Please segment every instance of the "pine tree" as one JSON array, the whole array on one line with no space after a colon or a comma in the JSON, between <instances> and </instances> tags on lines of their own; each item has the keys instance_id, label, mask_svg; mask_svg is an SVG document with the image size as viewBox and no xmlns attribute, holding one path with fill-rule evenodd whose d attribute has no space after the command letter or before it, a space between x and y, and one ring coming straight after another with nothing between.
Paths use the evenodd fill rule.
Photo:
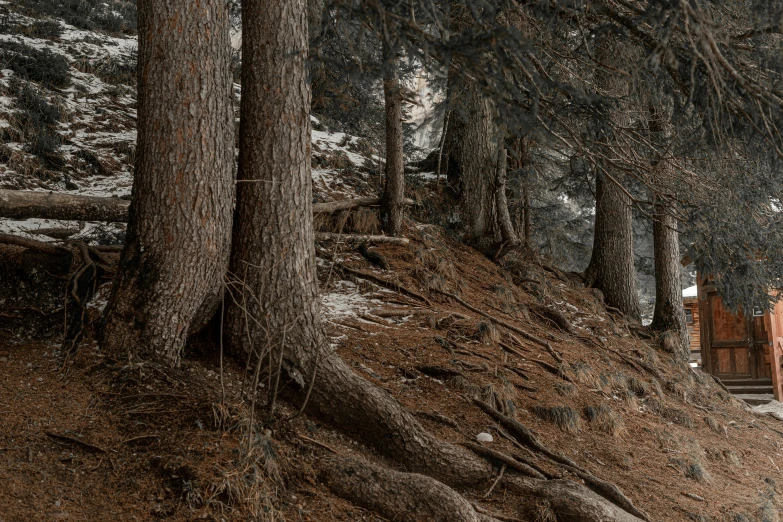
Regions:
<instances>
[{"instance_id":1,"label":"pine tree","mask_svg":"<svg viewBox=\"0 0 783 522\"><path fill-rule=\"evenodd\" d=\"M121 356L127 351L176 365L187 337L205 325L218 303L228 259L233 191L234 128L228 3L215 0L194 3L187 0L152 0L139 3L138 139L135 174L126 243L120 259L119 272L105 311L101 345L105 351Z\"/></svg>"}]
</instances>

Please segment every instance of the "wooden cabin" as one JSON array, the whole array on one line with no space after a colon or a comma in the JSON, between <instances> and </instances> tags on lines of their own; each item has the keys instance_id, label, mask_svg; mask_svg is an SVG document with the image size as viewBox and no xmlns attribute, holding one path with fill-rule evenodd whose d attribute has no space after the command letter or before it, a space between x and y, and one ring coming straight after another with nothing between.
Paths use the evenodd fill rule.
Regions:
<instances>
[{"instance_id":1,"label":"wooden cabin","mask_svg":"<svg viewBox=\"0 0 783 522\"><path fill-rule=\"evenodd\" d=\"M686 325L689 339L690 357L691 366L702 367L700 342L699 309L697 290L697 286L695 285L683 290L683 301L685 313Z\"/></svg>"},{"instance_id":2,"label":"wooden cabin","mask_svg":"<svg viewBox=\"0 0 783 522\"><path fill-rule=\"evenodd\" d=\"M735 314L729 311L718 294L703 277L697 276L697 314L692 320L694 329L698 331L700 352L703 370L719 378L728 389L751 404L758 404L773 399L780 400L783 395L781 388L781 368L783 349L783 300L777 302L773 310L754 309L753 314L747 317L741 312ZM694 345L693 337L691 337L691 351Z\"/></svg>"}]
</instances>

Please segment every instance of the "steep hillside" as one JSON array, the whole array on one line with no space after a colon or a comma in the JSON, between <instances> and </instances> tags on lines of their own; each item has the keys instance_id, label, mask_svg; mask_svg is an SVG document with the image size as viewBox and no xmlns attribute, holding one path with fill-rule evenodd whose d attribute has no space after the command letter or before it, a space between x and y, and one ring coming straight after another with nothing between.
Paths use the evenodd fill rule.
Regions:
<instances>
[{"instance_id":1,"label":"steep hillside","mask_svg":"<svg viewBox=\"0 0 783 522\"><path fill-rule=\"evenodd\" d=\"M654 521L779 521L783 424L775 418L750 411L710 377L694 370L667 350L668 342L610 312L578 276L555 269L531 252L513 253L500 264L459 243L448 228L453 203L429 173L412 173L407 180L409 193L416 201L404 230L408 244L370 244L369 254L354 243L319 241L317 245L323 312L331 347L359 374L392 395L440 438L482 453L497 467L479 487L459 493L498 520L554 521L551 505L495 479L524 470L551 478L614 485ZM47 307L26 303L9 312L9 294L2 295L3 319L23 317L26 325L47 322L50 337L21 335L10 321L0 335L0 520L287 520L291 521L386 520L373 512L370 500L338 490L326 465L335 453L394 468L398 467L350 433L340 431L301 405L296 381L284 382L276 415L266 415L267 373L260 374L257 397L245 393L255 376L233 357L219 352L218 325L190 345L183 368L173 371L155 365L113 360L101 353L88 332L78 352L65 353L59 331L67 316L61 301L70 273L68 264L41 271L22 247L2 245L0 255L6 265L37 276L16 282L0 271L0 283L20 293L47 290ZM0 1L5 14L0 44L4 67L0 77L0 188L54 191L129 198L135 138L135 38L118 1L100 5L84 20L34 10L43 2L28 2L26 8ZM329 130L313 117L313 185L316 202L377 195L381 180L378 154L366 140ZM46 220L0 221L0 231L49 242L66 236L96 244L121 244L123 226ZM318 217L316 227L324 232L378 232L377 210L367 208ZM95 320L105 302L106 284L88 305L87 313ZM110 249L102 255L108 266L118 259ZM532 430L525 440L519 423Z\"/></svg>"},{"instance_id":2,"label":"steep hillside","mask_svg":"<svg viewBox=\"0 0 783 522\"><path fill-rule=\"evenodd\" d=\"M614 483L653 520L778 520L782 424L778 420L752 413L711 379L678 362L655 341L607 311L576 277L521 259L504 268L444 236L439 228L410 222L406 231L411 243L374 248L390 263L390 270L377 269L347 246L324 243L319 246L319 273L331 346L361 375L388 391L440 437L458 444L474 441L480 432L493 437L484 447L519 457L553 476L563 474L563 468L512 440L514 436L478 407L475 398L522 422L544 444L601 479ZM129 365L106 358L89 342L64 362L58 344L7 344L0 355L0 389L5 417L0 433L1 514L6 521L32 517L100 520L191 519L239 520L266 510L281 511L286 520L381 520L333 495L320 471L323 460L335 452L390 464L347 434L334 431L327 420L306 414L286 422L300 407L284 387L282 408L273 420L257 412L254 422L240 394L243 368L226 358L222 382L215 348L195 344L180 372L164 372L153 364ZM521 497L501 483L487 496L495 477L487 476L486 484L465 494L482 508L511 520L550 520L546 506ZM440 293L440 289L459 295L464 305ZM249 421L255 426L250 447L246 435Z\"/></svg>"}]
</instances>

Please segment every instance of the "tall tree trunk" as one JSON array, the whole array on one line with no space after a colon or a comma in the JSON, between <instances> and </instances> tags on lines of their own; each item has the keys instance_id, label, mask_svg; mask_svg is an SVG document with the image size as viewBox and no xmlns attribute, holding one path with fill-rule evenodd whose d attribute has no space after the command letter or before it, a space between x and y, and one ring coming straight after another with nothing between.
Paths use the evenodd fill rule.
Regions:
<instances>
[{"instance_id":1,"label":"tall tree trunk","mask_svg":"<svg viewBox=\"0 0 783 522\"><path fill-rule=\"evenodd\" d=\"M448 180L458 191L460 212L463 225L465 242L483 250L488 250L499 238L495 200L497 145L498 130L494 120L494 113L492 101L483 96L475 82L467 78L457 78L458 70L453 66L449 73L449 88L453 101L449 116L449 125L446 146L448 152L447 171Z\"/></svg>"},{"instance_id":2,"label":"tall tree trunk","mask_svg":"<svg viewBox=\"0 0 783 522\"><path fill-rule=\"evenodd\" d=\"M519 243L519 239L514 229L509 211L506 192L507 152L501 141L500 147L499 145L496 173L497 177L496 182L496 191L495 198L497 210L496 208L501 236L504 243L515 244Z\"/></svg>"},{"instance_id":3,"label":"tall tree trunk","mask_svg":"<svg viewBox=\"0 0 783 522\"><path fill-rule=\"evenodd\" d=\"M383 81L385 106L386 153L385 176L385 184L382 199L381 218L384 230L391 235L399 235L401 231L404 211L404 171L403 148L402 103L398 73L398 59L388 43L384 42L383 48L384 58L384 77Z\"/></svg>"},{"instance_id":4,"label":"tall tree trunk","mask_svg":"<svg viewBox=\"0 0 783 522\"><path fill-rule=\"evenodd\" d=\"M596 208L592 257L586 271L587 284L602 290L607 304L619 308L630 320L639 321L641 316L636 285L633 248L632 211L632 201L617 183L622 179L621 174L605 163L599 167L596 177ZM628 95L629 88L627 80L615 72L599 66L596 72L596 83L603 93L618 103ZM609 66L621 66L623 45L603 36L597 44L596 57L598 61ZM616 127L627 127L629 118L625 109L621 106L609 109L609 120ZM605 121L596 131L596 141L615 141L614 132ZM604 171L609 172L614 179L608 179Z\"/></svg>"},{"instance_id":5,"label":"tall tree trunk","mask_svg":"<svg viewBox=\"0 0 783 522\"><path fill-rule=\"evenodd\" d=\"M637 295L633 251L632 208L630 199L615 183L607 179L604 174L599 172L596 177L596 209L592 257L586 272L586 278L589 285L599 289L603 292L607 304L617 308L629 318L636 321L640 320L640 309Z\"/></svg>"},{"instance_id":6,"label":"tall tree trunk","mask_svg":"<svg viewBox=\"0 0 783 522\"><path fill-rule=\"evenodd\" d=\"M682 296L682 284L680 276L680 259L678 229L678 223L671 204L661 197L656 196L654 202L653 225L654 258L656 299L651 327L656 330L673 332L682 343L681 356L689 358L689 343ZM650 130L654 133L660 134L663 143L664 157L658 159L655 169L655 178L663 184L671 183L671 177L674 167L669 158L674 131L668 111L662 106L650 105Z\"/></svg>"},{"instance_id":7,"label":"tall tree trunk","mask_svg":"<svg viewBox=\"0 0 783 522\"><path fill-rule=\"evenodd\" d=\"M656 298L652 325L652 329L674 331L684 342L687 337L684 308L682 297L682 285L680 277L680 262L677 219L673 216L671 206L657 197L654 207L653 224L654 258Z\"/></svg>"},{"instance_id":8,"label":"tall tree trunk","mask_svg":"<svg viewBox=\"0 0 783 522\"><path fill-rule=\"evenodd\" d=\"M188 0L150 0L139 3L138 137L135 174L126 243L120 259L119 272L105 311L101 345L107 352L118 353L128 351L176 364L188 335L204 325L217 305L228 260L233 192L234 133L228 3L215 0L192 1Z\"/></svg>"},{"instance_id":9,"label":"tall tree trunk","mask_svg":"<svg viewBox=\"0 0 783 522\"><path fill-rule=\"evenodd\" d=\"M237 278L230 287L233 298L227 307L226 328L228 344L238 352L281 348L284 340L286 345L298 345L312 349L323 346L316 278L312 210L309 115L310 91L305 72L307 45L306 1L270 2L251 0L243 3L242 82L238 183L230 267L230 273ZM255 320L268 322L259 325Z\"/></svg>"}]
</instances>

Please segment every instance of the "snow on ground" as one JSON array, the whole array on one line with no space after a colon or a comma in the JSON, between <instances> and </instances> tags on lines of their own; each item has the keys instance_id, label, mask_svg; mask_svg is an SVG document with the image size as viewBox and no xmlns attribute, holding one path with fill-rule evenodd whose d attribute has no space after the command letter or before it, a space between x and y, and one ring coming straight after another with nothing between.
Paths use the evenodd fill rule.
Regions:
<instances>
[{"instance_id":1,"label":"snow on ground","mask_svg":"<svg viewBox=\"0 0 783 522\"><path fill-rule=\"evenodd\" d=\"M351 145L357 145L359 138L340 132L333 132L313 130L311 139L313 144L317 146L321 151L338 152L346 155L350 162L359 167L364 167L368 159L352 151L348 148Z\"/></svg>"},{"instance_id":2,"label":"snow on ground","mask_svg":"<svg viewBox=\"0 0 783 522\"><path fill-rule=\"evenodd\" d=\"M779 420L783 421L783 403L773 400L768 403L756 406L751 408L754 411L761 414L768 414L773 417Z\"/></svg>"},{"instance_id":3,"label":"snow on ground","mask_svg":"<svg viewBox=\"0 0 783 522\"><path fill-rule=\"evenodd\" d=\"M360 321L367 322L359 317L362 313L367 313L373 308L386 305L383 301L366 297L359 292L356 284L350 281L341 280L336 282L333 289L330 292L322 294L322 304L325 317L329 320L345 318L354 318Z\"/></svg>"},{"instance_id":4,"label":"snow on ground","mask_svg":"<svg viewBox=\"0 0 783 522\"><path fill-rule=\"evenodd\" d=\"M107 197L129 197L132 185L137 122L135 85L108 83L100 75L101 68L133 68L136 58L138 41L136 36L112 35L80 29L58 20L62 28L61 36L52 40L17 34L0 34L0 42L14 42L38 49L45 49L64 57L69 63L70 84L67 88L50 90L31 82L48 101L62 108L63 120L55 125L63 143L57 149L65 168L46 166L41 159L29 152L30 145L20 137L17 101L9 86L15 73L8 69L0 70L0 131L13 138L0 142L0 150L7 157L0 161L0 189L38 190ZM370 177L366 170L381 159L368 152L366 157L357 152L361 147L359 138L340 132L329 132L316 117L311 117L312 126L319 129L312 132L313 154L319 165L311 170L317 200L346 199L368 194ZM17 234L42 240L52 240L34 232L44 229L77 229L77 223L52 220L13 221L0 219L0 232ZM10 22L28 25L38 20L11 11ZM96 231L101 224L82 224L80 235ZM122 225L111 225L114 235L122 230ZM235 83L235 93L238 99L242 89ZM343 169L351 170L351 176L340 175Z\"/></svg>"}]
</instances>

